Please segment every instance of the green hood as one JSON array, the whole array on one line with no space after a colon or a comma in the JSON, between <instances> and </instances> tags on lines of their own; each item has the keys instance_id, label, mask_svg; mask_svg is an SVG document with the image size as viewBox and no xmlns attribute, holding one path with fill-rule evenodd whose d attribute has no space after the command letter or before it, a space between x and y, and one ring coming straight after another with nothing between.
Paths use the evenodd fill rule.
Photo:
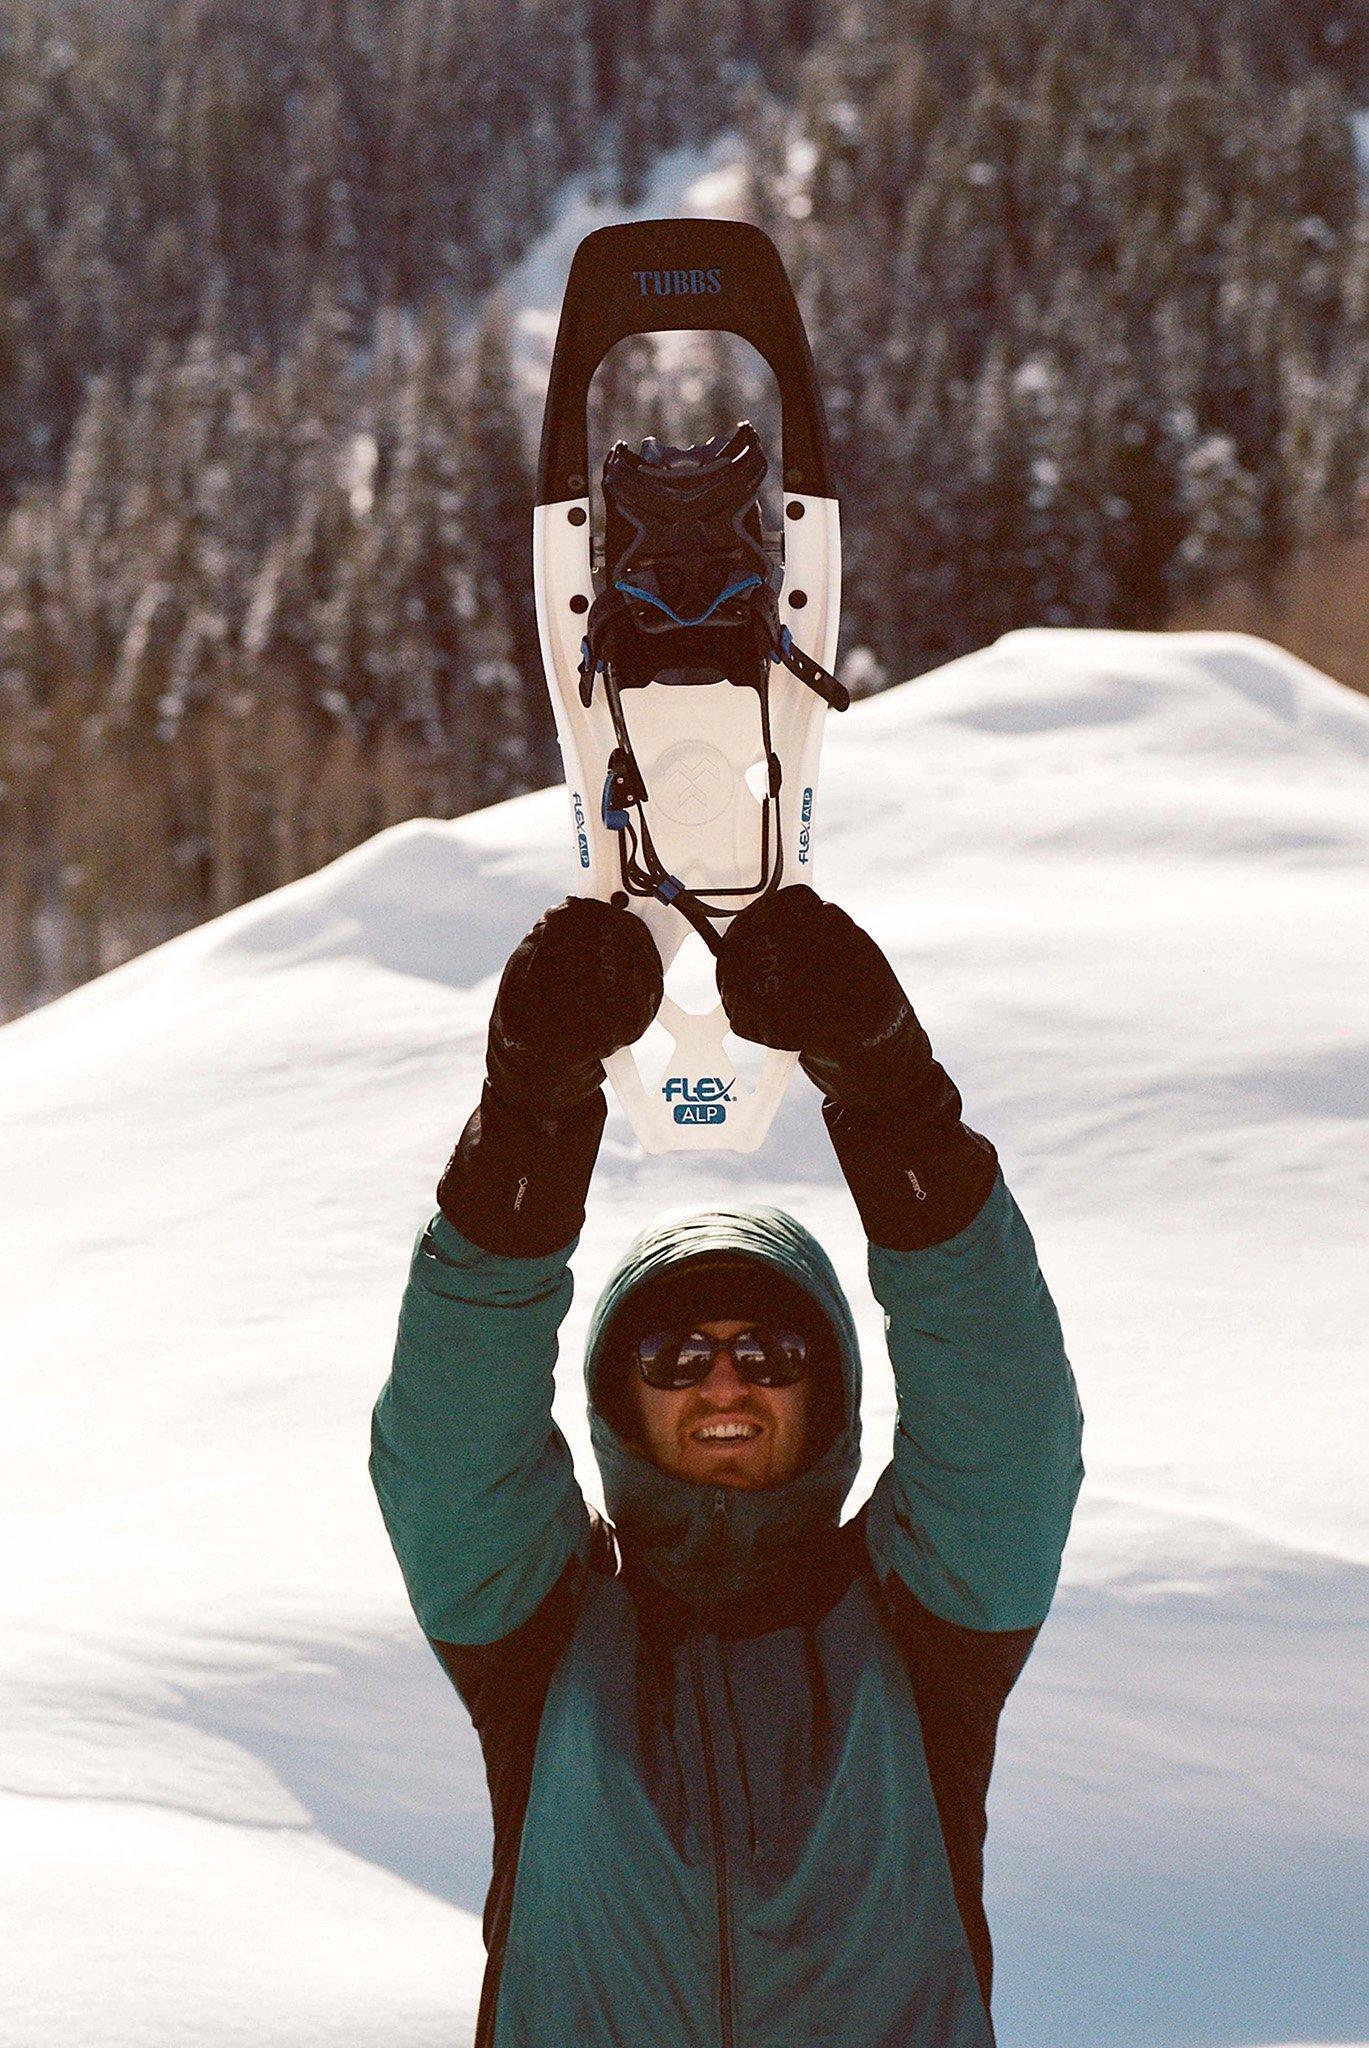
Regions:
<instances>
[{"instance_id":1,"label":"green hood","mask_svg":"<svg viewBox=\"0 0 1369 2048\"><path fill-rule=\"evenodd\" d=\"M704 1211L649 1227L630 1245L607 1282L592 1316L586 1349L585 1370L592 1442L603 1480L606 1510L625 1545L671 1592L698 1605L759 1591L792 1568L796 1554L818 1529L834 1527L859 1466L861 1371L857 1335L847 1299L823 1247L794 1217L768 1206ZM637 1288L704 1254L742 1256L776 1269L815 1299L836 1337L844 1394L843 1424L819 1460L782 1486L752 1491L698 1484L669 1475L623 1438L602 1413L596 1398L611 1321Z\"/></svg>"}]
</instances>

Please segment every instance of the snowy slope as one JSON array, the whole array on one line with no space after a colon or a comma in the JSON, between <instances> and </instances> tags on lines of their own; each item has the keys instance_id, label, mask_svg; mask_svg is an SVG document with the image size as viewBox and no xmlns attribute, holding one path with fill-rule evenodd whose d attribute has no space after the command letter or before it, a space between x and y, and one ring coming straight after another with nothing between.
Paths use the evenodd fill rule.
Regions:
<instances>
[{"instance_id":1,"label":"snowy slope","mask_svg":"<svg viewBox=\"0 0 1369 2048\"><path fill-rule=\"evenodd\" d=\"M1368 1872L1364 1759L1366 1186L1369 1097L1369 706L1279 651L1239 636L1027 632L829 722L817 878L887 946L1033 1222L1084 1392L1089 1480L1055 1613L1004 1719L991 1811L990 1888L1003 2048L1208 2048L1369 2039L1360 1919ZM364 1471L368 1409L384 1372L410 1240L474 1093L492 986L509 947L571 877L563 793L549 790L454 823L413 823L0 1031L0 1335L6 1425L0 1445L0 2043L5 2048L421 2047L470 2039L489 1838L479 1757L462 1712L410 1621ZM727 1189L792 1206L826 1240L855 1298L868 1360L866 1492L888 1448L893 1403L857 1225L801 1080L760 1155L716 1164L642 1158L614 1111L580 1254L558 1404L587 1492L598 1493L577 1397L578 1344L596 1288L623 1239L651 1212Z\"/></svg>"}]
</instances>

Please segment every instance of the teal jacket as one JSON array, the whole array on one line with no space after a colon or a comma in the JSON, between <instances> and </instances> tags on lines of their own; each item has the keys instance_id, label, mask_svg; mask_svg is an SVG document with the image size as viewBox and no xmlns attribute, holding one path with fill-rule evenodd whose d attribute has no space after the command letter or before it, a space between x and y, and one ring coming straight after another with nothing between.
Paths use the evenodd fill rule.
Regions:
<instances>
[{"instance_id":1,"label":"teal jacket","mask_svg":"<svg viewBox=\"0 0 1369 2048\"><path fill-rule=\"evenodd\" d=\"M720 1210L644 1232L614 1272L594 1313L584 1368L608 1523L585 1506L551 1410L558 1330L571 1300L570 1252L518 1258L481 1251L439 1214L416 1245L391 1376L375 1409L371 1471L417 1616L468 1705L484 1748L496 1826L478 2048L988 2048L991 1961L981 1896L985 1801L998 1714L1050 1603L1081 1473L1078 1398L1029 1230L1000 1176L973 1222L930 1250L868 1252L899 1395L893 1455L864 1510L843 1526L838 1518L859 1464L861 1366L850 1308L825 1253L800 1223L774 1209ZM757 1493L693 1485L662 1473L609 1426L595 1403L605 1332L616 1307L643 1278L711 1247L735 1248L774 1264L818 1299L840 1341L845 1423L821 1460L787 1485Z\"/></svg>"}]
</instances>

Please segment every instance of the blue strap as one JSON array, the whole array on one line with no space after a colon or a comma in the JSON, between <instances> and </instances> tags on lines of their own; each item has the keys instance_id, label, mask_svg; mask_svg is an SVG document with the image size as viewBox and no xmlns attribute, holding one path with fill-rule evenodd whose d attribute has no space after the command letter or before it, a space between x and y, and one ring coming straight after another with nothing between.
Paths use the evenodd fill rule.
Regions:
<instances>
[{"instance_id":1,"label":"blue strap","mask_svg":"<svg viewBox=\"0 0 1369 2048\"><path fill-rule=\"evenodd\" d=\"M761 586L762 580L759 575L752 574L726 587L697 618L683 619L659 596L640 587L624 582L617 582L614 587L625 596L650 604L662 612L675 624L681 626L697 626L706 622L723 603L734 597Z\"/></svg>"}]
</instances>

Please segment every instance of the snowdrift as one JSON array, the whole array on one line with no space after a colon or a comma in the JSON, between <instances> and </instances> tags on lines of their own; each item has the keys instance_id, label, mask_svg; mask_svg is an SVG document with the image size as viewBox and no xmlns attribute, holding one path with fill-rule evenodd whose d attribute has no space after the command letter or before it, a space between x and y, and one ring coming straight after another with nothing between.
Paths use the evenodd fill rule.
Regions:
<instances>
[{"instance_id":1,"label":"snowdrift","mask_svg":"<svg viewBox=\"0 0 1369 2048\"><path fill-rule=\"evenodd\" d=\"M829 722L816 877L886 945L1028 1213L1060 1305L1086 1408L1089 1477L1056 1610L1005 1716L990 1814L989 1885L1003 2048L1217 2048L1369 2038L1360 1917L1367 1888L1362 1644L1366 1602L1364 1363L1369 1086L1369 705L1267 645L1237 636L1027 631ZM415 822L0 1031L0 1306L5 1397L0 1658L0 2039L27 2048L238 2047L419 2048L469 2039L478 1992L488 1833L480 1757L462 1710L410 1621L365 1474L368 1409L384 1373L410 1241L476 1089L493 982L512 943L572 879L563 792L555 789L452 823ZM856 1301L868 1367L865 1494L888 1450L893 1403L857 1225L801 1077L754 1159L645 1159L613 1113L578 1264L557 1407L589 1496L599 1495L578 1403L578 1339L611 1257L646 1214L729 1190L793 1207L826 1241Z\"/></svg>"}]
</instances>

